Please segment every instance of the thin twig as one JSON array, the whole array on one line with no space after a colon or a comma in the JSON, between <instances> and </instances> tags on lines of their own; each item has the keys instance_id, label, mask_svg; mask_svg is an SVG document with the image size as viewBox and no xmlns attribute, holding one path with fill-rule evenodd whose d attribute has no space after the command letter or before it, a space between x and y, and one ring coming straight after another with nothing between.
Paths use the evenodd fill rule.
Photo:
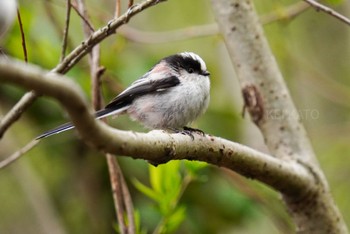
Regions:
<instances>
[{"instance_id":1,"label":"thin twig","mask_svg":"<svg viewBox=\"0 0 350 234\"><path fill-rule=\"evenodd\" d=\"M12 108L9 112L0 119L0 140L4 134L9 127L19 119L24 111L30 107L30 106L36 99L36 98L40 96L35 92L34 91L30 91L26 93L25 93L19 101Z\"/></svg>"},{"instance_id":2,"label":"thin twig","mask_svg":"<svg viewBox=\"0 0 350 234\"><path fill-rule=\"evenodd\" d=\"M97 110L101 109L102 105L102 96L100 91L101 77L105 69L102 67L100 67L100 48L99 43L92 48L88 58L90 70L90 74L92 86L92 92L93 106L95 110ZM89 19L85 6L84 0L77 0L78 8L78 12L76 12L80 15L83 22L83 27L84 35L85 39L88 39L94 31L93 32L93 28L92 24Z\"/></svg>"},{"instance_id":3,"label":"thin twig","mask_svg":"<svg viewBox=\"0 0 350 234\"><path fill-rule=\"evenodd\" d=\"M44 6L46 11L45 12L47 15L49 20L53 26L58 37L61 38L62 34L62 27L56 15L52 6L52 2L50 1L43 1ZM67 48L71 49L74 48L73 44L69 37L66 40L67 46Z\"/></svg>"},{"instance_id":4,"label":"thin twig","mask_svg":"<svg viewBox=\"0 0 350 234\"><path fill-rule=\"evenodd\" d=\"M73 67L76 63L80 61L81 58L91 51L92 48L107 37L115 33L116 29L125 24L129 21L131 17L144 10L152 6L154 6L164 1L162 0L146 0L142 3L138 4L133 7L129 9L122 15L116 19L112 19L107 25L94 32L91 37L81 43L81 45L77 47L66 57L64 61L56 66L52 71L64 74Z\"/></svg>"},{"instance_id":5,"label":"thin twig","mask_svg":"<svg viewBox=\"0 0 350 234\"><path fill-rule=\"evenodd\" d=\"M276 11L276 10L261 16L260 15L260 20L262 24L269 24L278 21L284 20L284 21L292 19L309 9L310 7L309 5L303 2L297 2L293 4L285 7Z\"/></svg>"},{"instance_id":6,"label":"thin twig","mask_svg":"<svg viewBox=\"0 0 350 234\"><path fill-rule=\"evenodd\" d=\"M24 56L24 61L27 62L28 62L28 58L26 44L25 35L22 22L20 14L19 8L17 8L17 16L19 24L20 32L21 33L22 45Z\"/></svg>"},{"instance_id":7,"label":"thin twig","mask_svg":"<svg viewBox=\"0 0 350 234\"><path fill-rule=\"evenodd\" d=\"M72 7L81 19L84 21L85 25L89 27L91 31L92 32L96 31L95 30L91 23L88 21L84 15L85 14L81 12L76 5L72 3L71 5Z\"/></svg>"},{"instance_id":8,"label":"thin twig","mask_svg":"<svg viewBox=\"0 0 350 234\"><path fill-rule=\"evenodd\" d=\"M322 11L332 16L349 25L350 25L350 19L341 14L326 6L316 1L312 0L303 0L306 2L316 9L318 11Z\"/></svg>"},{"instance_id":9,"label":"thin twig","mask_svg":"<svg viewBox=\"0 0 350 234\"><path fill-rule=\"evenodd\" d=\"M35 140L34 140L30 142L25 146L21 149L17 151L7 158L0 162L0 170L8 166L14 162L22 156L29 151L39 143L39 141Z\"/></svg>"},{"instance_id":10,"label":"thin twig","mask_svg":"<svg viewBox=\"0 0 350 234\"><path fill-rule=\"evenodd\" d=\"M134 5L134 1L133 0L129 0L128 4L128 8L130 8Z\"/></svg>"},{"instance_id":11,"label":"thin twig","mask_svg":"<svg viewBox=\"0 0 350 234\"><path fill-rule=\"evenodd\" d=\"M121 12L121 1L120 0L116 0L115 13L115 18L119 17Z\"/></svg>"},{"instance_id":12,"label":"thin twig","mask_svg":"<svg viewBox=\"0 0 350 234\"><path fill-rule=\"evenodd\" d=\"M116 160L114 156L110 154L106 154L106 157L109 171L111 187L112 187L113 201L114 199L115 208L119 226L119 230L121 234L127 234L128 232L127 225L125 222L124 216L125 212L125 208L122 194L122 187L121 180L122 174L116 169L119 167Z\"/></svg>"},{"instance_id":13,"label":"thin twig","mask_svg":"<svg viewBox=\"0 0 350 234\"><path fill-rule=\"evenodd\" d=\"M90 36L94 31L94 29L91 23L87 14L87 9L86 11L84 0L77 0L76 2L78 6L76 7L73 3L73 7L77 14L79 15L83 22L83 27L84 35L85 39L89 38Z\"/></svg>"},{"instance_id":14,"label":"thin twig","mask_svg":"<svg viewBox=\"0 0 350 234\"><path fill-rule=\"evenodd\" d=\"M66 15L65 26L63 34L62 46L60 62L64 59L67 46L68 33L69 29L70 20L71 2L71 0L66 0Z\"/></svg>"},{"instance_id":15,"label":"thin twig","mask_svg":"<svg viewBox=\"0 0 350 234\"><path fill-rule=\"evenodd\" d=\"M88 58L89 59L90 73L91 80L92 86L92 100L94 109L97 110L101 109L102 105L102 98L100 86L101 82L101 77L105 69L102 67L100 67L100 47L98 43L91 51ZM78 7L78 12L76 12L80 15L83 22L83 27L84 35L85 39L88 39L94 31L93 32L93 27L90 21L86 10L84 1L83 0L79 0L77 1Z\"/></svg>"},{"instance_id":16,"label":"thin twig","mask_svg":"<svg viewBox=\"0 0 350 234\"><path fill-rule=\"evenodd\" d=\"M123 174L121 173L119 178L120 178L122 186L122 191L124 200L124 204L126 209L128 224L128 234L134 234L136 233L136 229L134 213L134 208L132 199L128 188ZM116 165L118 171L122 172L118 163ZM114 159L116 160L115 156Z\"/></svg>"}]
</instances>

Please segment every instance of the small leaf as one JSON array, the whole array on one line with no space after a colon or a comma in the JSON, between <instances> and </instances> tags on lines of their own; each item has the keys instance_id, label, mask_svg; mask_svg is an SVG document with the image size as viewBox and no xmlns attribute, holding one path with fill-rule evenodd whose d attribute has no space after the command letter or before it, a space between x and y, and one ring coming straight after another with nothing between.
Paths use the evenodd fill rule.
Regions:
<instances>
[{"instance_id":1,"label":"small leaf","mask_svg":"<svg viewBox=\"0 0 350 234\"><path fill-rule=\"evenodd\" d=\"M208 164L204 162L198 162L188 161L184 161L185 168L187 169L190 174L191 172L191 175L195 175L199 172L198 171L204 168L208 167Z\"/></svg>"},{"instance_id":2,"label":"small leaf","mask_svg":"<svg viewBox=\"0 0 350 234\"><path fill-rule=\"evenodd\" d=\"M162 196L158 193L150 188L143 184L139 181L137 179L133 179L132 182L137 189L144 194L153 200L159 203L162 198Z\"/></svg>"},{"instance_id":3,"label":"small leaf","mask_svg":"<svg viewBox=\"0 0 350 234\"><path fill-rule=\"evenodd\" d=\"M168 218L168 222L165 224L166 228L166 233L170 233L176 230L181 224L185 218L186 216L186 207L184 206L178 206Z\"/></svg>"},{"instance_id":4,"label":"small leaf","mask_svg":"<svg viewBox=\"0 0 350 234\"><path fill-rule=\"evenodd\" d=\"M147 232L148 231L144 229L140 229L142 228L141 225L141 216L139 211L137 210L134 211L135 226L136 230L136 234L146 234Z\"/></svg>"},{"instance_id":5,"label":"small leaf","mask_svg":"<svg viewBox=\"0 0 350 234\"><path fill-rule=\"evenodd\" d=\"M161 194L162 192L161 184L162 176L162 166L164 165L160 165L157 167L155 167L151 165L149 165L149 174L151 187L156 191Z\"/></svg>"}]
</instances>

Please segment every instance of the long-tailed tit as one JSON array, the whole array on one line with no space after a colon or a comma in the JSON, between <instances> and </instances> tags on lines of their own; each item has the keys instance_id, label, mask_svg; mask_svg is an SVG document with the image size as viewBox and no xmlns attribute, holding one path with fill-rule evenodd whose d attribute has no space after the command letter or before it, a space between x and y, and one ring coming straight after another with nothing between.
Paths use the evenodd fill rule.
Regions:
<instances>
[{"instance_id":1,"label":"long-tailed tit","mask_svg":"<svg viewBox=\"0 0 350 234\"><path fill-rule=\"evenodd\" d=\"M16 11L17 7L16 0L0 0L0 39L3 35L11 25L16 15Z\"/></svg>"},{"instance_id":2,"label":"long-tailed tit","mask_svg":"<svg viewBox=\"0 0 350 234\"><path fill-rule=\"evenodd\" d=\"M144 75L133 83L126 89L112 100L105 108L95 113L97 119L103 118L111 115L128 114L132 119L142 123L145 127L153 129L160 129L180 131L180 129L184 129L186 133L190 133L192 129L185 126L198 118L207 108L210 97L210 85L209 74L205 63L197 54L190 52L184 52L163 58ZM65 131L74 127L71 123L67 123L43 134L37 137L37 139L43 138Z\"/></svg>"}]
</instances>

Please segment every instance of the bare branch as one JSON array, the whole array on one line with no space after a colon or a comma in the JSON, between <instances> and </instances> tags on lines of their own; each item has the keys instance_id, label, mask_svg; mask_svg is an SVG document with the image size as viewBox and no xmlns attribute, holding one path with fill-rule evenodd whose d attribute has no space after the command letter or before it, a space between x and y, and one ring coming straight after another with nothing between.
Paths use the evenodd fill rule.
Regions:
<instances>
[{"instance_id":1,"label":"bare branch","mask_svg":"<svg viewBox=\"0 0 350 234\"><path fill-rule=\"evenodd\" d=\"M176 160L183 159L203 161L211 164L228 168L248 177L257 179L286 194L299 198L313 194L318 184L305 167L291 161L287 162L236 143L220 138L208 135L204 136L196 135L194 140L187 136L180 134L172 134L155 130L148 133L138 133L113 129L94 119L83 98L81 90L73 82L54 73L49 73L33 66L27 66L20 62L0 61L0 80L4 82L18 85L28 89L32 89L56 99L65 107L83 140L88 144L102 151L114 154L131 156L132 158L149 160L156 164L164 163L170 160Z\"/></svg>"},{"instance_id":2,"label":"bare branch","mask_svg":"<svg viewBox=\"0 0 350 234\"><path fill-rule=\"evenodd\" d=\"M14 162L22 156L29 151L39 143L38 141L33 140L24 147L21 149L17 151L13 154L4 160L0 162L0 170L8 166Z\"/></svg>"},{"instance_id":3,"label":"bare branch","mask_svg":"<svg viewBox=\"0 0 350 234\"><path fill-rule=\"evenodd\" d=\"M62 27L60 23L60 21L55 13L55 12L52 6L52 1L43 1L43 4L45 8L45 12L47 15L50 22L55 30L56 33L59 38L61 38L62 34ZM73 44L69 37L68 36L66 40L67 46L67 48L74 48Z\"/></svg>"},{"instance_id":4,"label":"bare branch","mask_svg":"<svg viewBox=\"0 0 350 234\"><path fill-rule=\"evenodd\" d=\"M78 8L78 7L73 4L72 3L72 7L81 19L84 21L86 27L87 26L90 30L92 32L96 31L95 30L91 23L89 21L84 14L84 12L81 12Z\"/></svg>"},{"instance_id":5,"label":"bare branch","mask_svg":"<svg viewBox=\"0 0 350 234\"><path fill-rule=\"evenodd\" d=\"M307 3L313 7L318 11L322 11L332 16L349 25L350 25L350 19L344 16L330 8L326 6L325 6L318 2L313 0L303 0Z\"/></svg>"},{"instance_id":6,"label":"bare branch","mask_svg":"<svg viewBox=\"0 0 350 234\"><path fill-rule=\"evenodd\" d=\"M125 234L128 233L127 225L125 221L124 214L126 213L125 210L123 195L122 179L123 175L117 162L115 156L112 155L107 153L106 156L109 172L113 198L115 206L115 209L119 226L119 230L121 234Z\"/></svg>"},{"instance_id":7,"label":"bare branch","mask_svg":"<svg viewBox=\"0 0 350 234\"><path fill-rule=\"evenodd\" d=\"M128 224L128 234L132 234L136 233L136 227L134 214L135 214L133 203L128 187L123 174L121 172L119 178L121 181L123 198L127 216ZM119 164L116 164L115 168L116 166L117 171L122 172L120 167ZM112 157L115 157L113 154ZM114 158L115 160L117 159L115 158Z\"/></svg>"},{"instance_id":8,"label":"bare branch","mask_svg":"<svg viewBox=\"0 0 350 234\"><path fill-rule=\"evenodd\" d=\"M297 2L295 3L277 11L273 11L264 15L261 16L260 19L263 25L264 24L269 24L273 22L284 20L289 20L294 18L304 12L308 9L310 8L309 5L303 2Z\"/></svg>"},{"instance_id":9,"label":"bare branch","mask_svg":"<svg viewBox=\"0 0 350 234\"><path fill-rule=\"evenodd\" d=\"M120 16L121 8L121 0L116 0L115 13L115 18L116 18Z\"/></svg>"},{"instance_id":10,"label":"bare branch","mask_svg":"<svg viewBox=\"0 0 350 234\"><path fill-rule=\"evenodd\" d=\"M134 1L133 0L129 0L128 4L128 8L130 8L134 5Z\"/></svg>"},{"instance_id":11,"label":"bare branch","mask_svg":"<svg viewBox=\"0 0 350 234\"><path fill-rule=\"evenodd\" d=\"M105 26L96 31L86 40L82 42L80 46L76 47L66 58L65 60L53 69L53 72L64 74L69 70L84 56L97 44L107 37L115 33L116 29L125 24L129 21L131 17L144 10L148 8L157 4L163 1L155 0L147 0L142 3L138 4L131 8L125 13L118 18L112 20Z\"/></svg>"},{"instance_id":12,"label":"bare branch","mask_svg":"<svg viewBox=\"0 0 350 234\"><path fill-rule=\"evenodd\" d=\"M102 67L100 67L100 48L99 44L98 44L94 46L89 54L90 78L91 76L93 104L95 110L97 110L101 109L102 105L102 96L100 90L101 81L101 77L105 69ZM88 39L94 31L93 32L93 27L90 21L86 11L85 5L83 0L77 0L78 7L78 11L83 21L83 27L84 35L85 39Z\"/></svg>"},{"instance_id":13,"label":"bare branch","mask_svg":"<svg viewBox=\"0 0 350 234\"><path fill-rule=\"evenodd\" d=\"M64 74L70 70L75 64L79 62L81 58L85 56L93 47L107 37L111 35L122 25L127 23L130 19L132 17L139 13L148 8L156 5L163 1L155 0L145 0L145 1L128 10L125 14L116 19L111 20L107 25L101 28L92 34L88 39L84 41L69 54L65 58L62 62L57 65L52 71L52 72ZM22 114L40 95L34 92L29 92L24 95L16 105L8 112L0 122L0 139L6 131L14 122L20 118Z\"/></svg>"},{"instance_id":14,"label":"bare branch","mask_svg":"<svg viewBox=\"0 0 350 234\"><path fill-rule=\"evenodd\" d=\"M70 21L71 2L71 0L66 0L66 15L65 26L63 34L62 46L60 62L61 61L64 59L67 46L68 36Z\"/></svg>"},{"instance_id":15,"label":"bare branch","mask_svg":"<svg viewBox=\"0 0 350 234\"><path fill-rule=\"evenodd\" d=\"M19 24L20 32L21 33L22 45L24 56L24 61L27 62L28 62L28 58L26 44L25 35L22 22L19 9L17 7L17 16Z\"/></svg>"},{"instance_id":16,"label":"bare branch","mask_svg":"<svg viewBox=\"0 0 350 234\"><path fill-rule=\"evenodd\" d=\"M0 140L4 134L9 127L19 119L24 111L31 106L31 105L36 99L39 95L33 91L30 91L26 93L22 97L12 108L9 112L0 119Z\"/></svg>"}]
</instances>

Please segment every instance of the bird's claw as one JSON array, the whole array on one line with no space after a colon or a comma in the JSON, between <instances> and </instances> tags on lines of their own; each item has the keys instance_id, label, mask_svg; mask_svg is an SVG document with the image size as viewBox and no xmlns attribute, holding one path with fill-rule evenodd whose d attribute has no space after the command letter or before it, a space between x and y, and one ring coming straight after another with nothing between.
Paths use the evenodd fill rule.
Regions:
<instances>
[{"instance_id":1,"label":"bird's claw","mask_svg":"<svg viewBox=\"0 0 350 234\"><path fill-rule=\"evenodd\" d=\"M184 129L186 131L192 132L193 133L194 132L202 136L205 136L205 132L199 129L193 128L192 128L185 126Z\"/></svg>"},{"instance_id":2,"label":"bird's claw","mask_svg":"<svg viewBox=\"0 0 350 234\"><path fill-rule=\"evenodd\" d=\"M205 136L205 134L202 130L188 127L184 126L186 127L183 127L183 129L170 129L176 133L180 133L184 135L190 136L192 140L194 140L194 136L193 133L196 133L202 136Z\"/></svg>"}]
</instances>

